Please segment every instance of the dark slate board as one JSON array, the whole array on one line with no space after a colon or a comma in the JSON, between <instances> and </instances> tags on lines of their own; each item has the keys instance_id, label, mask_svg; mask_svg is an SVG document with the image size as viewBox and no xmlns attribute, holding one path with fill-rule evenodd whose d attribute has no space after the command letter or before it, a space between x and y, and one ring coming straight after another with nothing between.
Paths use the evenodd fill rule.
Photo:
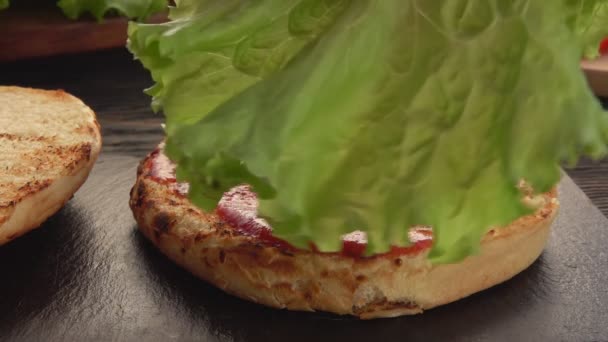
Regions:
<instances>
[{"instance_id":1,"label":"dark slate board","mask_svg":"<svg viewBox=\"0 0 608 342\"><path fill-rule=\"evenodd\" d=\"M539 260L528 269L508 282L458 302L426 312L422 315L370 321L363 321L326 314L290 312L265 308L227 295L176 267L153 248L138 232L127 203L129 190L134 180L137 158L109 154L102 157L89 180L68 205L39 229L0 249L0 341L120 340L125 341L209 340L228 341L410 341L420 340L481 341L608 341L608 221L569 178L563 180L560 192L562 207L547 248Z\"/></svg>"}]
</instances>

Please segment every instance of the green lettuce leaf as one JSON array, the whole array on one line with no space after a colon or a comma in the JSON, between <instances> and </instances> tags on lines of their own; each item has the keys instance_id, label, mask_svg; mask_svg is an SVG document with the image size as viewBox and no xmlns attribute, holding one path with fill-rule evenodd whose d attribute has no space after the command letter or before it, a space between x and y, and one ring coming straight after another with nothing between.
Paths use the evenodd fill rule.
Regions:
<instances>
[{"instance_id":1,"label":"green lettuce leaf","mask_svg":"<svg viewBox=\"0 0 608 342\"><path fill-rule=\"evenodd\" d=\"M9 0L0 0L0 10L3 9L8 8L9 6Z\"/></svg>"},{"instance_id":2,"label":"green lettuce leaf","mask_svg":"<svg viewBox=\"0 0 608 342\"><path fill-rule=\"evenodd\" d=\"M225 190L242 183L250 183L261 197L260 214L270 221L276 234L301 247L313 242L321 251L338 251L342 235L357 229L368 232L368 253L384 252L392 245L407 245L407 228L416 224L433 225L435 237L430 259L436 262L455 262L477 251L481 237L489 228L509 222L529 212L516 185L523 178L538 192L548 191L560 178L559 162L575 162L579 155L603 156L608 140L608 119L588 87L578 64L585 50L602 32L600 9L606 1L595 1L590 10L574 11L584 1L549 1L454 0L434 1L398 0L338 1L323 0L235 2L181 0L172 11L173 22L161 25L130 25L130 48L151 72L156 84L151 90L156 108L163 108L167 121L167 154L178 163L178 178L190 182L192 202L211 210ZM284 47L302 33L302 45Z\"/></svg>"},{"instance_id":3,"label":"green lettuce leaf","mask_svg":"<svg viewBox=\"0 0 608 342\"><path fill-rule=\"evenodd\" d=\"M84 13L89 12L100 21L108 11L113 10L124 16L131 18L135 18L142 20L153 14L164 10L167 6L167 0L59 0L58 5L63 11L68 18L76 19Z\"/></svg>"},{"instance_id":4,"label":"green lettuce leaf","mask_svg":"<svg viewBox=\"0 0 608 342\"><path fill-rule=\"evenodd\" d=\"M156 85L147 91L153 98L154 109L163 108L166 115L167 128L170 132L175 124L192 124L237 93L258 82L266 76L283 67L294 55L326 29L343 9L348 1L344 0L277 0L255 1L226 0L222 1L178 1L178 6L170 11L171 22L159 25L131 23L129 29L129 47L151 73Z\"/></svg>"},{"instance_id":5,"label":"green lettuce leaf","mask_svg":"<svg viewBox=\"0 0 608 342\"><path fill-rule=\"evenodd\" d=\"M606 37L608 24L608 3L604 0L564 0L570 12L568 20L571 27L580 38L584 52L584 56L588 58L594 58L598 56L598 46L601 40Z\"/></svg>"}]
</instances>

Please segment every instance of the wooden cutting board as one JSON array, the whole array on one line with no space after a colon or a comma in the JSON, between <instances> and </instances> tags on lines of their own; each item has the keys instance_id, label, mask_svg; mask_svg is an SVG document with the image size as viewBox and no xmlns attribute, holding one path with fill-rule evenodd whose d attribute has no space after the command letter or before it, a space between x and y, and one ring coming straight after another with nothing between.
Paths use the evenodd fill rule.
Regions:
<instances>
[{"instance_id":1,"label":"wooden cutting board","mask_svg":"<svg viewBox=\"0 0 608 342\"><path fill-rule=\"evenodd\" d=\"M597 59L590 61L584 61L580 64L587 78L588 82L590 86L593 90L595 94L601 97L608 97L608 56L604 56Z\"/></svg>"},{"instance_id":2,"label":"wooden cutting board","mask_svg":"<svg viewBox=\"0 0 608 342\"><path fill-rule=\"evenodd\" d=\"M29 4L26 6L0 11L0 62L12 61L20 59L99 50L123 46L126 44L128 19L115 17L106 18L101 23L90 17L85 17L76 21L67 19L60 10L54 6L47 5L38 9L32 9L34 5ZM608 97L608 58L601 58L594 61L583 61L581 65L594 92L599 96ZM152 16L148 22L161 22L166 20L166 13Z\"/></svg>"},{"instance_id":3,"label":"wooden cutting board","mask_svg":"<svg viewBox=\"0 0 608 342\"><path fill-rule=\"evenodd\" d=\"M38 9L12 8L0 12L0 62L11 61L19 59L91 51L123 46L126 44L128 19L118 17L109 17L100 22L89 16L84 16L78 20L70 20L55 6ZM161 22L166 20L166 14L159 14L150 18L148 22Z\"/></svg>"}]
</instances>

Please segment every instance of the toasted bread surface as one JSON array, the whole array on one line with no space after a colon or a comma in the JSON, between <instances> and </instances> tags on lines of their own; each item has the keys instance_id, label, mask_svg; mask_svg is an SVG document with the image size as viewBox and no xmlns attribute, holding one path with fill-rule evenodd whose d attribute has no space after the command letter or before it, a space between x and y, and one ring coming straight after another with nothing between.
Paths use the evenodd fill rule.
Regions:
<instances>
[{"instance_id":1,"label":"toasted bread surface","mask_svg":"<svg viewBox=\"0 0 608 342\"><path fill-rule=\"evenodd\" d=\"M6 243L38 226L63 206L84 182L93 166L101 148L100 130L93 111L78 99L60 90L53 91L7 86L0 86L0 166L0 245Z\"/></svg>"},{"instance_id":2,"label":"toasted bread surface","mask_svg":"<svg viewBox=\"0 0 608 342\"><path fill-rule=\"evenodd\" d=\"M184 187L169 177L173 171L160 151L155 151L142 161L138 169L137 180L131 192L130 206L143 234L172 260L195 275L236 296L272 307L310 311L318 310L351 315L365 319L413 314L460 299L509 279L530 265L541 253L549 234L550 226L558 209L556 190L541 196L542 205L534 214L520 218L507 226L491 230L483 239L479 254L468 257L460 263L434 265L427 260L428 248L416 252L397 256L389 254L366 257L351 257L336 253L332 254L282 248L242 233L225 223L214 213L205 212L194 206L184 195Z\"/></svg>"}]
</instances>

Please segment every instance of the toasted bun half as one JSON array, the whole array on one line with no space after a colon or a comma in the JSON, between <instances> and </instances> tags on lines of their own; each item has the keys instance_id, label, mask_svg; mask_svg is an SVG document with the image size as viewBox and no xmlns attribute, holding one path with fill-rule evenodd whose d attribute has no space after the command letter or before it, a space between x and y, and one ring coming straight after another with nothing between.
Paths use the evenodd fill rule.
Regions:
<instances>
[{"instance_id":1,"label":"toasted bun half","mask_svg":"<svg viewBox=\"0 0 608 342\"><path fill-rule=\"evenodd\" d=\"M37 227L64 205L85 181L95 162L100 150L101 142L99 127L92 110L76 98L62 91L50 91L16 87L0 86L0 168L0 246Z\"/></svg>"},{"instance_id":2,"label":"toasted bun half","mask_svg":"<svg viewBox=\"0 0 608 342\"><path fill-rule=\"evenodd\" d=\"M158 149L142 161L138 169L137 180L131 192L130 205L142 233L167 256L179 265L199 277L229 293L247 300L277 308L311 311L317 310L352 315L365 319L413 314L460 299L509 279L529 266L541 253L549 234L550 226L559 207L555 191L540 196L541 206L534 214L519 219L507 226L491 230L483 239L480 253L458 263L433 265L426 258L429 246L398 254L390 253L367 257L353 257L338 253L322 253L290 248L242 233L222 220L218 214L205 212L192 205L184 194L186 185L175 182L173 167Z\"/></svg>"}]
</instances>

